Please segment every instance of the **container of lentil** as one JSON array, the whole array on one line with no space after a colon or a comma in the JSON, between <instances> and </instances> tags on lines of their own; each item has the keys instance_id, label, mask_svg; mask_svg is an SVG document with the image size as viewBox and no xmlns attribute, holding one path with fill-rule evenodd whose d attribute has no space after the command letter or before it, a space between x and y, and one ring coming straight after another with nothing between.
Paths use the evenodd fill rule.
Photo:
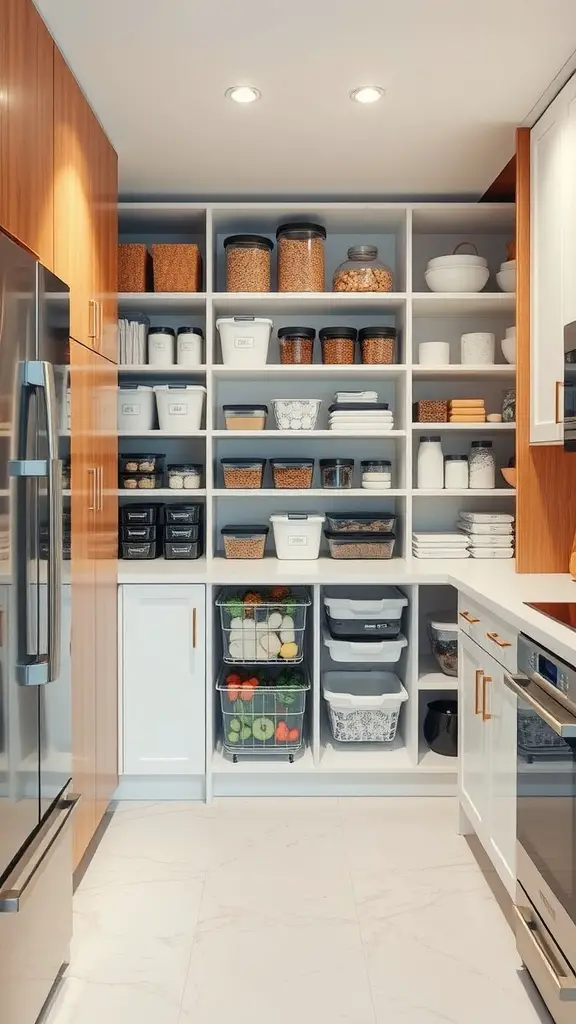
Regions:
<instances>
[{"instance_id":1,"label":"container of lentil","mask_svg":"<svg viewBox=\"0 0 576 1024\"><path fill-rule=\"evenodd\" d=\"M266 459L253 459L232 458L221 460L225 489L257 489L262 488L265 463Z\"/></svg>"},{"instance_id":2,"label":"container of lentil","mask_svg":"<svg viewBox=\"0 0 576 1024\"><path fill-rule=\"evenodd\" d=\"M278 292L296 292L325 291L325 263L324 244L326 237L326 230L320 225L301 222L281 225L276 232L278 247Z\"/></svg>"},{"instance_id":3,"label":"container of lentil","mask_svg":"<svg viewBox=\"0 0 576 1024\"><path fill-rule=\"evenodd\" d=\"M391 364L395 362L395 351L397 332L395 328L386 326L365 327L358 332L358 340L360 344L361 357L363 364Z\"/></svg>"},{"instance_id":4,"label":"container of lentil","mask_svg":"<svg viewBox=\"0 0 576 1024\"><path fill-rule=\"evenodd\" d=\"M269 532L269 526L257 526L244 525L240 526L227 526L221 529L223 540L225 557L229 559L260 559L264 557L266 539Z\"/></svg>"},{"instance_id":5,"label":"container of lentil","mask_svg":"<svg viewBox=\"0 0 576 1024\"><path fill-rule=\"evenodd\" d=\"M320 463L322 487L328 489L332 488L337 489L348 489L352 487L354 468L354 459L336 458L334 459L321 459Z\"/></svg>"},{"instance_id":6,"label":"container of lentil","mask_svg":"<svg viewBox=\"0 0 576 1024\"><path fill-rule=\"evenodd\" d=\"M285 365L312 364L314 343L316 333L315 329L307 327L283 327L278 330L280 357L280 362Z\"/></svg>"},{"instance_id":7,"label":"container of lentil","mask_svg":"<svg viewBox=\"0 0 576 1024\"><path fill-rule=\"evenodd\" d=\"M322 363L327 364L353 364L355 357L355 345L357 338L357 329L348 327L326 327L319 330L319 336L322 346Z\"/></svg>"},{"instance_id":8,"label":"container of lentil","mask_svg":"<svg viewBox=\"0 0 576 1024\"><path fill-rule=\"evenodd\" d=\"M391 559L396 541L394 533L350 533L325 531L325 536L328 542L331 557L337 559Z\"/></svg>"},{"instance_id":9,"label":"container of lentil","mask_svg":"<svg viewBox=\"0 0 576 1024\"><path fill-rule=\"evenodd\" d=\"M285 459L270 459L273 475L274 487L281 489L309 489L312 485L314 466L314 460L302 458L289 458Z\"/></svg>"},{"instance_id":10,"label":"container of lentil","mask_svg":"<svg viewBox=\"0 0 576 1024\"><path fill-rule=\"evenodd\" d=\"M224 246L226 254L226 286L228 292L269 292L271 285L271 252L273 248L273 242L266 237L257 235L240 234L227 237L224 241Z\"/></svg>"}]
</instances>

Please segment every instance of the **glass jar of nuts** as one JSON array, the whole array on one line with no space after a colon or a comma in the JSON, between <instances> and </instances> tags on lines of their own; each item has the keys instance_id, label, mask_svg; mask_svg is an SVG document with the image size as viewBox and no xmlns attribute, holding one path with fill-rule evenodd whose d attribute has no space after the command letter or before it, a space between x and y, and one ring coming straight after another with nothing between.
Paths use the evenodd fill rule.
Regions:
<instances>
[{"instance_id":1,"label":"glass jar of nuts","mask_svg":"<svg viewBox=\"0 0 576 1024\"><path fill-rule=\"evenodd\" d=\"M278 245L278 292L297 292L324 291L325 286L324 255L324 244L326 237L326 231L321 225L306 223L281 224L276 234Z\"/></svg>"},{"instance_id":2,"label":"glass jar of nuts","mask_svg":"<svg viewBox=\"0 0 576 1024\"><path fill-rule=\"evenodd\" d=\"M378 250L376 246L370 245L358 245L348 248L348 260L340 265L336 270L333 277L333 291L338 292L391 292L393 287L393 278L392 271L378 259Z\"/></svg>"},{"instance_id":3,"label":"glass jar of nuts","mask_svg":"<svg viewBox=\"0 0 576 1024\"><path fill-rule=\"evenodd\" d=\"M271 285L271 251L273 247L273 242L265 236L251 235L231 235L224 240L224 246L226 254L226 286L228 292L269 292Z\"/></svg>"}]
</instances>

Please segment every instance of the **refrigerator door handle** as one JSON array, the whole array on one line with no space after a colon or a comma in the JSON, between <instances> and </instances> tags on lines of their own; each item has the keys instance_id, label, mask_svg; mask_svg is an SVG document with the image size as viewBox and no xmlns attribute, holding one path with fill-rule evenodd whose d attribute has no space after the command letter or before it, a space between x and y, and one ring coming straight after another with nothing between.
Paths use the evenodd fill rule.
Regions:
<instances>
[{"instance_id":1,"label":"refrigerator door handle","mask_svg":"<svg viewBox=\"0 0 576 1024\"><path fill-rule=\"evenodd\" d=\"M54 846L58 842L69 825L81 796L69 793L57 802L54 812L47 819L32 844L25 866L8 879L7 887L0 889L0 914L15 914L21 911L26 900L33 890L34 881L41 866Z\"/></svg>"},{"instance_id":2,"label":"refrigerator door handle","mask_svg":"<svg viewBox=\"0 0 576 1024\"><path fill-rule=\"evenodd\" d=\"M58 410L53 365L43 360L44 390L46 406L48 459L49 463L48 484L49 524L48 573L48 683L56 680L60 674L61 666L62 622L62 507L63 503L62 484L62 463L59 457Z\"/></svg>"}]
</instances>

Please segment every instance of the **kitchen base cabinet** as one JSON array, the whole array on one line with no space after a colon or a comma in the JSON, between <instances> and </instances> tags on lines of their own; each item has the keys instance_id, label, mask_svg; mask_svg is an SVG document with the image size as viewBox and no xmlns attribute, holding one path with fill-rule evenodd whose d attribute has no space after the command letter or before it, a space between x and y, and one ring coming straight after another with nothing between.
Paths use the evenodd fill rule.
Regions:
<instances>
[{"instance_id":1,"label":"kitchen base cabinet","mask_svg":"<svg viewBox=\"0 0 576 1024\"><path fill-rule=\"evenodd\" d=\"M204 775L206 764L205 754L206 682L205 647L205 587L200 585L124 585L121 589L122 629L123 741L123 774L130 776Z\"/></svg>"},{"instance_id":2,"label":"kitchen base cabinet","mask_svg":"<svg viewBox=\"0 0 576 1024\"><path fill-rule=\"evenodd\" d=\"M459 648L459 678L463 681L459 704L459 751L466 750L466 757L460 757L460 789L466 800L468 816L477 833L482 828L489 815L489 796L486 776L487 750L487 731L480 712L481 702L481 690L483 673L481 658L483 653L476 643L463 638L461 633Z\"/></svg>"}]
</instances>

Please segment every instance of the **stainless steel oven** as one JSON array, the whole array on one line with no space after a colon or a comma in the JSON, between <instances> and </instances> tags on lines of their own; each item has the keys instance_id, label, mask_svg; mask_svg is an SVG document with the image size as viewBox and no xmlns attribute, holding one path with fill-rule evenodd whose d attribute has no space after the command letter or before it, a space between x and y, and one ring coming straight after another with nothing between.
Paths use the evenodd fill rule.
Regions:
<instances>
[{"instance_id":1,"label":"stainless steel oven","mask_svg":"<svg viewBox=\"0 0 576 1024\"><path fill-rule=\"evenodd\" d=\"M518 646L518 675L505 675L505 684L518 696L517 715L517 895L515 909L517 949L557 1024L576 1024L576 670L522 634Z\"/></svg>"},{"instance_id":2,"label":"stainless steel oven","mask_svg":"<svg viewBox=\"0 0 576 1024\"><path fill-rule=\"evenodd\" d=\"M558 398L559 392L563 392L563 402L564 448L569 451L576 451L576 321L564 326L564 378L563 387L560 386L562 382L557 382L556 391L556 419L559 423L560 404Z\"/></svg>"}]
</instances>

